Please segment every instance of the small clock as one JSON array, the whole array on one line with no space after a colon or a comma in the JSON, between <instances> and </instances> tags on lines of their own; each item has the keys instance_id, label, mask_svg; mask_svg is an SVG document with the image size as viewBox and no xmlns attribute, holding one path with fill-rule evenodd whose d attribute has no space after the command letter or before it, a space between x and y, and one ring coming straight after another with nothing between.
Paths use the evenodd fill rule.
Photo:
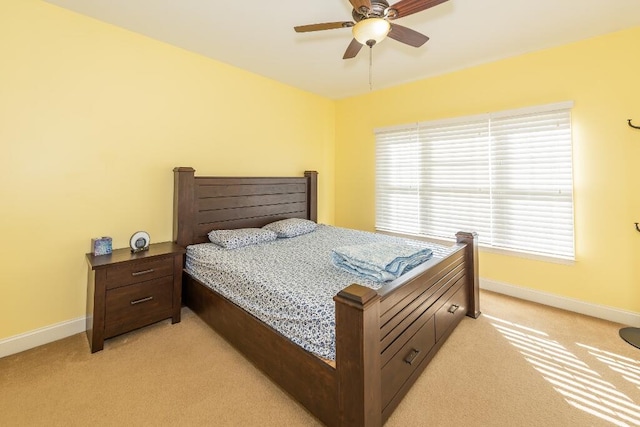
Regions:
<instances>
[{"instance_id":1,"label":"small clock","mask_svg":"<svg viewBox=\"0 0 640 427\"><path fill-rule=\"evenodd\" d=\"M131 251L135 253L137 252L144 251L149 249L150 237L148 233L144 231L138 231L132 235L130 239L130 243Z\"/></svg>"}]
</instances>

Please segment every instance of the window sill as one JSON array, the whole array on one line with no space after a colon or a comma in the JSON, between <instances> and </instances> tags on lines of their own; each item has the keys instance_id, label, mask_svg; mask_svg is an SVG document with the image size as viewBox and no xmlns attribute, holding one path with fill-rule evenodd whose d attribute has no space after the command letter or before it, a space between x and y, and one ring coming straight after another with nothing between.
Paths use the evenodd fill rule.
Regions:
<instances>
[{"instance_id":1,"label":"window sill","mask_svg":"<svg viewBox=\"0 0 640 427\"><path fill-rule=\"evenodd\" d=\"M480 251L488 253L511 256L533 260L564 265L575 265L576 261L573 259L529 252L505 249L482 244L478 244ZM430 242L443 245L450 245L456 240L452 239L444 239L417 235L397 233L376 230L377 233L400 237L408 238Z\"/></svg>"}]
</instances>

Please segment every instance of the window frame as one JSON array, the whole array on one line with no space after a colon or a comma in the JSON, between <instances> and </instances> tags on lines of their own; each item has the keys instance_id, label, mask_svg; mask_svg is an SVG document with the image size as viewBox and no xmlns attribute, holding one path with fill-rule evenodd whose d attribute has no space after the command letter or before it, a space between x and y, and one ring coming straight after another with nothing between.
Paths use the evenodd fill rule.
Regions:
<instances>
[{"instance_id":1,"label":"window frame","mask_svg":"<svg viewBox=\"0 0 640 427\"><path fill-rule=\"evenodd\" d=\"M476 115L436 120L375 129L376 143L375 157L376 161L375 173L376 183L376 216L375 221L376 231L394 234L400 234L440 241L449 239L449 234L427 233L423 231L430 227L424 227L422 218L418 219L417 224L409 224L403 223L403 227L397 228L390 227L388 222L383 224L380 218L385 216L381 213L381 209L392 210L393 206L389 207L380 200L392 194L385 189L387 174L389 165L382 163L380 150L383 145L380 140L399 133L412 134L421 150L427 150L426 136L431 130L441 128L453 132L457 129L462 129L467 123L485 123L488 130L487 145L487 155L489 159L486 165L489 179L488 195L489 235L489 239L483 239L482 234L487 233L486 227L481 230L469 230L479 232L480 238L479 246L489 252L513 255L520 255L530 258L563 263L571 263L575 261L575 212L573 168L573 142L571 112L573 105L573 101L557 103L514 109ZM564 221L564 239L553 239L563 242L557 248L545 243L538 246L521 247L517 238L511 240L513 247L497 244L494 235L497 222L493 217L497 208L496 186L493 153L496 149L496 139L495 132L491 130L492 121L497 122L515 119L517 124L524 118L523 124L534 123L546 114L553 114L555 111L562 120L558 119L559 136L566 143L558 155L563 160L562 169L563 175L555 178L552 185L563 188L557 196L553 196L554 202L559 204L563 196L565 205L560 205L563 211L555 214L560 219ZM411 182L412 177L405 177L405 181L418 187L413 189L414 197L420 200L414 202L418 207L418 215L422 217L423 215L420 203L429 197L420 194L420 187L424 185L424 175L431 173L424 171L437 166L429 165L420 156L418 176L416 183ZM514 204L522 200L523 195L534 193L531 187L519 193L520 199L514 198ZM399 211L405 206L411 209L417 209L405 200L405 205L400 205ZM388 140L384 142L389 145L384 149L393 151L393 146ZM543 248L548 250L547 245L557 252L534 250ZM536 120L525 121L527 117L532 115L537 116ZM541 170L545 168L546 163L535 163ZM447 142L456 138L449 135L443 140ZM515 128L514 135L518 135L520 128ZM557 137L545 135L545 140ZM512 135L506 133L507 137L502 139L510 139ZM555 157L549 157L551 163L555 161ZM533 201L525 201L525 208L527 203L535 204ZM518 218L517 209L512 216ZM541 162L546 161L544 157L536 161ZM457 175L453 174L450 179L455 180ZM543 135L542 130L540 134L531 133L536 136ZM458 229L468 229L468 226L463 226ZM531 178L531 184L535 183L535 178ZM445 155L450 148L446 147L444 154ZM486 208L481 214L487 215ZM533 171L539 173L534 165ZM549 192L547 188L540 193ZM542 148L549 141L541 144ZM518 159L521 163L524 157ZM546 180L547 175L541 175ZM464 147L464 140L460 146ZM460 185L466 184L462 180ZM566 174L571 173L568 179ZM429 207L434 210L438 207Z\"/></svg>"}]
</instances>

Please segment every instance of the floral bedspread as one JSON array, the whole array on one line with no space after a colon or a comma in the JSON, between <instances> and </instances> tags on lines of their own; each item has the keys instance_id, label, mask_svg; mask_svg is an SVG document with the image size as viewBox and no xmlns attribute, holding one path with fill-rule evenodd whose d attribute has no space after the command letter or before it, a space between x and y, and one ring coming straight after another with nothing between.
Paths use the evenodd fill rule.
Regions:
<instances>
[{"instance_id":1,"label":"floral bedspread","mask_svg":"<svg viewBox=\"0 0 640 427\"><path fill-rule=\"evenodd\" d=\"M314 232L291 238L280 238L274 241L232 249L224 249L210 242L188 246L185 268L191 275L267 324L303 348L325 359L335 360L335 313L333 297L341 290L354 282L377 290L386 283L363 279L337 267L331 262L332 250L342 246L380 242L397 242L406 240L395 237L319 224ZM452 248L419 241L421 246L427 246L433 253L434 258L440 258L451 252Z\"/></svg>"}]
</instances>

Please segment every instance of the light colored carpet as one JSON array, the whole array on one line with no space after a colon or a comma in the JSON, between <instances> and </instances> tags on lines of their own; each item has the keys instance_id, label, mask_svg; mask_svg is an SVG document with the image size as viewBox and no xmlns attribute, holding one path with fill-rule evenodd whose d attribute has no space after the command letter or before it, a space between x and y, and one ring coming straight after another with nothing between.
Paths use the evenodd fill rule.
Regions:
<instances>
[{"instance_id":1,"label":"light colored carpet","mask_svg":"<svg viewBox=\"0 0 640 427\"><path fill-rule=\"evenodd\" d=\"M103 351L91 355L84 333L0 360L0 426L82 426L90 425L181 426L314 426L320 423L256 369L188 309L184 309L182 322L172 326L168 320L107 341ZM621 340L618 335L619 325L483 291L481 297L482 316L478 319L465 318L388 421L387 426L636 426L640 425L640 351Z\"/></svg>"}]
</instances>

